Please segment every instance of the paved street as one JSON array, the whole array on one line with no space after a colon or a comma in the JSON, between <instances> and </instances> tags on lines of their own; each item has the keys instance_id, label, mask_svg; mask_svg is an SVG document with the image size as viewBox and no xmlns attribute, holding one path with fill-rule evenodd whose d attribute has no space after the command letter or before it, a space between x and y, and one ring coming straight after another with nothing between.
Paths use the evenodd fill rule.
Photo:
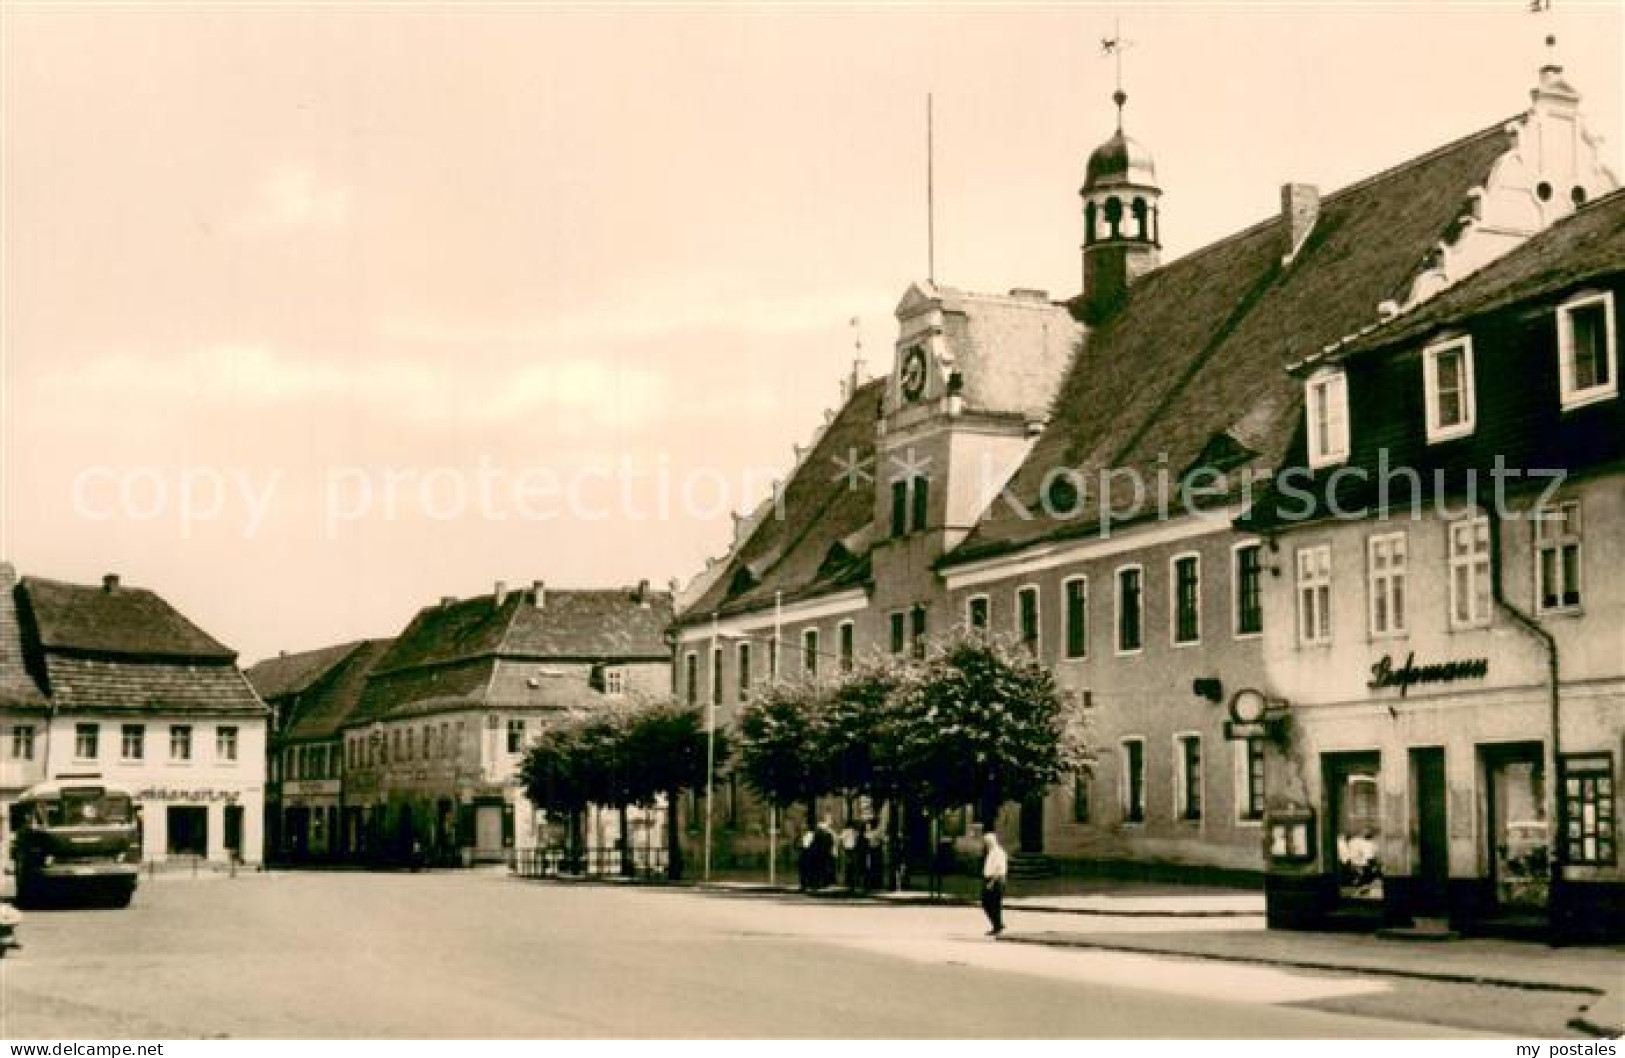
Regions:
<instances>
[{"instance_id":1,"label":"paved street","mask_svg":"<svg viewBox=\"0 0 1625 1058\"><path fill-rule=\"evenodd\" d=\"M1466 1035L1462 1025L1553 1032L1572 1000L1519 992L991 942L975 910L959 907L906 907L518 881L497 872L419 874L301 873L146 881L129 911L35 912L24 923L25 949L0 962L0 1036L17 1037L999 1037L1325 1037ZM1046 916L1015 912L1012 929L1038 928ZM1424 1024L1412 1019L1452 1020L1458 1028ZM1143 919L1121 928L1145 931Z\"/></svg>"}]
</instances>

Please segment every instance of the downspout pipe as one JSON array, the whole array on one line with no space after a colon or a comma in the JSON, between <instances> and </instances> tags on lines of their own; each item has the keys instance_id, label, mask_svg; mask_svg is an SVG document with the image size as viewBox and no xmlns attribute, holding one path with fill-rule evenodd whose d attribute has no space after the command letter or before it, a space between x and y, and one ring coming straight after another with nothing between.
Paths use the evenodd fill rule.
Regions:
<instances>
[{"instance_id":1,"label":"downspout pipe","mask_svg":"<svg viewBox=\"0 0 1625 1058\"><path fill-rule=\"evenodd\" d=\"M1548 923L1554 935L1559 932L1560 922L1558 892L1561 886L1564 851L1564 836L1559 818L1560 800L1558 764L1561 758L1561 729L1560 652L1556 639L1543 625L1507 599L1504 587L1501 512L1492 504L1488 510L1492 596L1497 609L1507 615L1523 632L1542 643L1547 659L1548 708L1548 733L1545 758L1545 805L1549 839L1550 888L1548 899Z\"/></svg>"}]
</instances>

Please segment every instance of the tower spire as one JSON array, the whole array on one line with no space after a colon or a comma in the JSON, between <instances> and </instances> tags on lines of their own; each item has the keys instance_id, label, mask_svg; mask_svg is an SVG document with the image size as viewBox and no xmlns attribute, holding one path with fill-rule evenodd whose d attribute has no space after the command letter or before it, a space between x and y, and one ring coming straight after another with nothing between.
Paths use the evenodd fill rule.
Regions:
<instances>
[{"instance_id":1,"label":"tower spire","mask_svg":"<svg viewBox=\"0 0 1625 1058\"><path fill-rule=\"evenodd\" d=\"M1121 33L1120 19L1114 19L1112 36L1101 38L1101 55L1113 57L1115 64L1115 89L1112 97L1117 109L1117 130L1121 133L1123 126L1123 109L1127 99L1127 95L1123 87L1123 53L1135 44L1126 38Z\"/></svg>"}]
</instances>

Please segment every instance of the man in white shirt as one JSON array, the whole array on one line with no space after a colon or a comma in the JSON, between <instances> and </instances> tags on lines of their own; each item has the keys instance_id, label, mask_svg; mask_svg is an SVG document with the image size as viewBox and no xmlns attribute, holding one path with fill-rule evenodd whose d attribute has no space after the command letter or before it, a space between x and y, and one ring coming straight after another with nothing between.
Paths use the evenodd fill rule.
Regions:
<instances>
[{"instance_id":1,"label":"man in white shirt","mask_svg":"<svg viewBox=\"0 0 1625 1058\"><path fill-rule=\"evenodd\" d=\"M985 852L982 870L982 907L990 922L989 936L996 936L1003 932L1002 907L1008 868L1008 860L995 832L989 831L984 835Z\"/></svg>"}]
</instances>

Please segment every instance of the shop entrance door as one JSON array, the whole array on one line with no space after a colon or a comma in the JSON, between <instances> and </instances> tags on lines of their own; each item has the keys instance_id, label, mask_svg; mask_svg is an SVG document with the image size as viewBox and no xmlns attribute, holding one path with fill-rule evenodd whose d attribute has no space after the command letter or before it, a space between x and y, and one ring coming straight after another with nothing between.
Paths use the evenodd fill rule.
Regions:
<instances>
[{"instance_id":1,"label":"shop entrance door","mask_svg":"<svg viewBox=\"0 0 1625 1058\"><path fill-rule=\"evenodd\" d=\"M167 851L170 856L207 856L208 843L207 808L203 806L183 805L169 805L166 812L167 836Z\"/></svg>"},{"instance_id":2,"label":"shop entrance door","mask_svg":"<svg viewBox=\"0 0 1625 1058\"><path fill-rule=\"evenodd\" d=\"M1411 771L1413 798L1412 815L1414 860L1412 869L1413 907L1417 914L1431 916L1445 913L1448 908L1448 838L1446 776L1444 752L1441 747L1411 749Z\"/></svg>"},{"instance_id":3,"label":"shop entrance door","mask_svg":"<svg viewBox=\"0 0 1625 1058\"><path fill-rule=\"evenodd\" d=\"M1537 912L1546 909L1550 880L1550 828L1547 821L1543 746L1539 743L1524 743L1482 748L1481 753L1486 781L1487 857L1496 907L1504 912Z\"/></svg>"},{"instance_id":4,"label":"shop entrance door","mask_svg":"<svg viewBox=\"0 0 1625 1058\"><path fill-rule=\"evenodd\" d=\"M1383 898L1383 865L1381 861L1380 754L1373 752L1328 754L1323 757L1322 770L1326 788L1327 849L1333 855L1339 902L1380 902Z\"/></svg>"}]
</instances>

